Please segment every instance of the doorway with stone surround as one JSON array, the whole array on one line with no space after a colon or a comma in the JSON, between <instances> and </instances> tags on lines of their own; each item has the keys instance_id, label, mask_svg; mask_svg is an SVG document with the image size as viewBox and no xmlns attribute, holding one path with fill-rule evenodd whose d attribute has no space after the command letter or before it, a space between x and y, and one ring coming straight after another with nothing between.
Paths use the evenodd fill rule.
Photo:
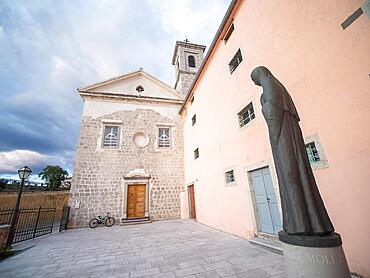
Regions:
<instances>
[{"instance_id":1,"label":"doorway with stone surround","mask_svg":"<svg viewBox=\"0 0 370 278\"><path fill-rule=\"evenodd\" d=\"M130 184L132 185L128 185L127 202L127 218L143 218L145 215L145 203L146 189L146 185L144 184Z\"/></svg>"},{"instance_id":2,"label":"doorway with stone surround","mask_svg":"<svg viewBox=\"0 0 370 278\"><path fill-rule=\"evenodd\" d=\"M127 176L123 177L123 186L122 190L123 194L122 211L122 220L126 219L139 218L149 218L149 196L150 178L149 174L148 176L143 169L136 169L131 171Z\"/></svg>"}]
</instances>

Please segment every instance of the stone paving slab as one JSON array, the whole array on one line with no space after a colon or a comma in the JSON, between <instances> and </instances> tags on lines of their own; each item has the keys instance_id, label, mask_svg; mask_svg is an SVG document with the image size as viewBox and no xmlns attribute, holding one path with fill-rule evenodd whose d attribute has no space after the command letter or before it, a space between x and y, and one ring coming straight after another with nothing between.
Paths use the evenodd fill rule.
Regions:
<instances>
[{"instance_id":1,"label":"stone paving slab","mask_svg":"<svg viewBox=\"0 0 370 278\"><path fill-rule=\"evenodd\" d=\"M168 221L160 221L142 225L103 227L95 229L77 229L42 237L15 245L16 249L32 245L36 246L20 254L0 262L0 277L30 277L34 278L39 277L115 277L130 278L149 277L176 278L180 277L195 278L241 277L248 278L286 278L286 270L283 256L271 252L249 243L248 241L232 235L218 231L190 220L172 220Z\"/></svg>"}]
</instances>

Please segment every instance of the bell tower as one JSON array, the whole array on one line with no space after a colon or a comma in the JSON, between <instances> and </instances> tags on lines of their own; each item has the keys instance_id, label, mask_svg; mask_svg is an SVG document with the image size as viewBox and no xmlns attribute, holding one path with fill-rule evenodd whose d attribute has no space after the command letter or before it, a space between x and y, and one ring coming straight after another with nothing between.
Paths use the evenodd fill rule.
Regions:
<instances>
[{"instance_id":1,"label":"bell tower","mask_svg":"<svg viewBox=\"0 0 370 278\"><path fill-rule=\"evenodd\" d=\"M176 79L174 88L179 92L185 97L198 71L203 60L204 51L206 46L190 43L187 39L184 41L177 41L176 43L172 61L172 64L175 65Z\"/></svg>"}]
</instances>

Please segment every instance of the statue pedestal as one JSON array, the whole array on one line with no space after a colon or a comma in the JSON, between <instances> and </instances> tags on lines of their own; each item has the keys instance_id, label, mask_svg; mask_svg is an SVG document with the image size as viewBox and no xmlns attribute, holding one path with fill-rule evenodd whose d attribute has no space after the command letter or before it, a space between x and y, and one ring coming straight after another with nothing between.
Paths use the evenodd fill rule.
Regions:
<instances>
[{"instance_id":1,"label":"statue pedestal","mask_svg":"<svg viewBox=\"0 0 370 278\"><path fill-rule=\"evenodd\" d=\"M281 241L289 278L349 278L351 277L343 249L341 240L339 234L334 233L330 235L321 237L317 236L294 236L288 235L284 232L280 232L279 237Z\"/></svg>"}]
</instances>

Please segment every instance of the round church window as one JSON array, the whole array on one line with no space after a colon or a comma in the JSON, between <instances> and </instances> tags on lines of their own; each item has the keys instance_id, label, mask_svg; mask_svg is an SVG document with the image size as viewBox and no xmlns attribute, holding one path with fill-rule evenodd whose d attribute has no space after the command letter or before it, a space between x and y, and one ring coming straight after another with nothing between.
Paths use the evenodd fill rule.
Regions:
<instances>
[{"instance_id":1,"label":"round church window","mask_svg":"<svg viewBox=\"0 0 370 278\"><path fill-rule=\"evenodd\" d=\"M133 141L137 146L142 148L147 146L149 142L149 137L145 134L142 132L136 132L133 137Z\"/></svg>"}]
</instances>

